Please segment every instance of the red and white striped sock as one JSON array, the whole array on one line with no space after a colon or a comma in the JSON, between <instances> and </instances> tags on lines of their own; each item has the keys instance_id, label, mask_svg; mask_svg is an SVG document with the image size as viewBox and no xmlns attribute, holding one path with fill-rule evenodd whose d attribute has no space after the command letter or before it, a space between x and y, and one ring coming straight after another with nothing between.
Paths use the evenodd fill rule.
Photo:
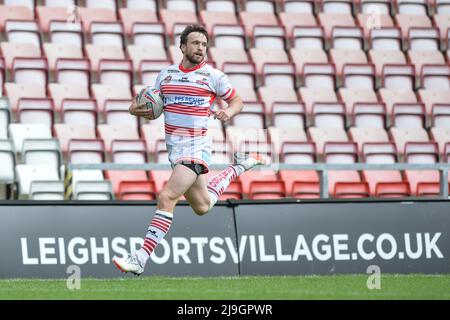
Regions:
<instances>
[{"instance_id":1,"label":"red and white striped sock","mask_svg":"<svg viewBox=\"0 0 450 320\"><path fill-rule=\"evenodd\" d=\"M136 253L140 263L144 266L155 248L168 232L173 220L173 213L167 212L160 210L156 210L155 214L148 229L144 242L142 246Z\"/></svg>"},{"instance_id":2,"label":"red and white striped sock","mask_svg":"<svg viewBox=\"0 0 450 320\"><path fill-rule=\"evenodd\" d=\"M234 179L236 178L244 172L245 172L245 168L241 165L231 165L217 175L213 177L208 180L207 187L210 198L210 205L209 210L213 207L218 200L220 196Z\"/></svg>"}]
</instances>

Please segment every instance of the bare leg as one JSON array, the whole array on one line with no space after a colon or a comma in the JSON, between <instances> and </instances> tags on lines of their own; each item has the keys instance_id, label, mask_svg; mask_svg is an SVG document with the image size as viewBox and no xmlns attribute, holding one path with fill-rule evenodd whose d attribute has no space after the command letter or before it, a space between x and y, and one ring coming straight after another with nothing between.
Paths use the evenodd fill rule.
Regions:
<instances>
[{"instance_id":1,"label":"bare leg","mask_svg":"<svg viewBox=\"0 0 450 320\"><path fill-rule=\"evenodd\" d=\"M209 211L210 207L210 202L211 200L207 188L207 184L206 175L199 175L194 183L184 194L185 197L193 209L196 214L200 215L204 215Z\"/></svg>"},{"instance_id":2,"label":"bare leg","mask_svg":"<svg viewBox=\"0 0 450 320\"><path fill-rule=\"evenodd\" d=\"M179 198L196 182L197 176L192 170L183 165L176 165L173 170L172 174L166 184L162 189L158 196L157 203L157 209L160 210L173 213L174 209Z\"/></svg>"}]
</instances>

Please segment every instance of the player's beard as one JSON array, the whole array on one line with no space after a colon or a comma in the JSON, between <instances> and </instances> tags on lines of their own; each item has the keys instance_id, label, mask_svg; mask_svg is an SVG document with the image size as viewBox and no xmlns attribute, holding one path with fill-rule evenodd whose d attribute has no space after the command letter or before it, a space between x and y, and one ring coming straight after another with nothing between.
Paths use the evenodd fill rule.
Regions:
<instances>
[{"instance_id":1,"label":"player's beard","mask_svg":"<svg viewBox=\"0 0 450 320\"><path fill-rule=\"evenodd\" d=\"M185 57L191 64L196 65L201 63L204 59L204 55L201 55L201 56L200 60L194 52L193 54L189 55L190 54L186 54Z\"/></svg>"}]
</instances>

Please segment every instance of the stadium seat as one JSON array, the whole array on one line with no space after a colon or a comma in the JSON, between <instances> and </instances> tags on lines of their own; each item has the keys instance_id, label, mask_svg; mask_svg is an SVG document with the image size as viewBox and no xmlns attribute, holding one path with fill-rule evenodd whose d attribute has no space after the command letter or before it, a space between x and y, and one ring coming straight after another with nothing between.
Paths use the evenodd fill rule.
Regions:
<instances>
[{"instance_id":1,"label":"stadium seat","mask_svg":"<svg viewBox=\"0 0 450 320\"><path fill-rule=\"evenodd\" d=\"M89 126L90 125L78 124L56 123L54 127L55 136L59 139L60 143L61 149L64 153L68 151L68 147L70 139L96 139L96 134L95 127Z\"/></svg>"},{"instance_id":2,"label":"stadium seat","mask_svg":"<svg viewBox=\"0 0 450 320\"><path fill-rule=\"evenodd\" d=\"M336 86L336 68L334 64L330 63L323 64L321 63L307 63L303 65L303 70L301 75L302 79L302 83L304 87L318 89L327 89L334 90Z\"/></svg>"},{"instance_id":3,"label":"stadium seat","mask_svg":"<svg viewBox=\"0 0 450 320\"><path fill-rule=\"evenodd\" d=\"M44 53L48 60L49 66L51 70L55 70L57 60L62 58L69 59L79 59L83 58L83 53L81 48L74 44L64 44L48 43L44 43L43 46Z\"/></svg>"},{"instance_id":4,"label":"stadium seat","mask_svg":"<svg viewBox=\"0 0 450 320\"><path fill-rule=\"evenodd\" d=\"M395 20L397 24L401 29L403 38L407 39L410 28L414 27L419 28L428 28L432 27L431 22L427 15L407 14L396 14L395 16Z\"/></svg>"},{"instance_id":5,"label":"stadium seat","mask_svg":"<svg viewBox=\"0 0 450 320\"><path fill-rule=\"evenodd\" d=\"M368 56L370 61L375 67L377 76L381 77L383 73L383 68L387 65L403 65L407 63L406 58L402 51L398 50L385 50L381 51L369 50Z\"/></svg>"},{"instance_id":6,"label":"stadium seat","mask_svg":"<svg viewBox=\"0 0 450 320\"><path fill-rule=\"evenodd\" d=\"M287 164L312 164L316 162L316 155L315 144L308 142L284 142L281 147L280 156L280 162Z\"/></svg>"},{"instance_id":7,"label":"stadium seat","mask_svg":"<svg viewBox=\"0 0 450 320\"><path fill-rule=\"evenodd\" d=\"M337 26L342 27L355 27L355 22L351 14L352 13L332 13L322 12L318 14L318 19L319 23L323 26L325 32L326 38L331 39L332 33L333 28Z\"/></svg>"},{"instance_id":8,"label":"stadium seat","mask_svg":"<svg viewBox=\"0 0 450 320\"><path fill-rule=\"evenodd\" d=\"M138 127L140 118L132 115L129 112L129 108L131 103L129 99L106 99L104 105L104 119L106 124L110 124L117 125L115 124L129 125L134 127Z\"/></svg>"},{"instance_id":9,"label":"stadium seat","mask_svg":"<svg viewBox=\"0 0 450 320\"><path fill-rule=\"evenodd\" d=\"M99 163L106 162L104 142L100 139L71 139L68 143L67 158L68 162L76 164L79 163Z\"/></svg>"},{"instance_id":10,"label":"stadium seat","mask_svg":"<svg viewBox=\"0 0 450 320\"><path fill-rule=\"evenodd\" d=\"M387 19L392 22L379 28L370 29L368 43L369 41L369 47L373 52L386 51L391 51L395 52L402 51L402 36L400 28L393 26L392 21L390 17ZM370 16L367 17L370 18Z\"/></svg>"},{"instance_id":11,"label":"stadium seat","mask_svg":"<svg viewBox=\"0 0 450 320\"><path fill-rule=\"evenodd\" d=\"M86 44L85 49L86 55L90 60L91 66L93 70L97 70L99 68L99 64L102 59L121 60L125 59L125 55L123 49L120 47L115 45L99 44Z\"/></svg>"},{"instance_id":12,"label":"stadium seat","mask_svg":"<svg viewBox=\"0 0 450 320\"><path fill-rule=\"evenodd\" d=\"M61 181L58 173L58 169L50 165L35 165L19 164L15 166L15 171L19 187L18 194L19 199L28 199L30 192L30 186L32 181Z\"/></svg>"},{"instance_id":13,"label":"stadium seat","mask_svg":"<svg viewBox=\"0 0 450 320\"><path fill-rule=\"evenodd\" d=\"M318 182L306 181L295 181L292 185L292 192L291 190L292 197L299 199L318 199L321 197L320 192L320 183Z\"/></svg>"},{"instance_id":14,"label":"stadium seat","mask_svg":"<svg viewBox=\"0 0 450 320\"><path fill-rule=\"evenodd\" d=\"M296 67L296 72L303 77L304 73L304 66L307 64L328 64L328 59L327 55L325 51L321 49L305 49L291 48L289 51L290 56Z\"/></svg>"},{"instance_id":15,"label":"stadium seat","mask_svg":"<svg viewBox=\"0 0 450 320\"><path fill-rule=\"evenodd\" d=\"M427 90L422 89L418 90L418 97L423 104L424 102L427 115L430 115L432 111L434 105L441 104L450 104L450 91L446 90Z\"/></svg>"},{"instance_id":16,"label":"stadium seat","mask_svg":"<svg viewBox=\"0 0 450 320\"><path fill-rule=\"evenodd\" d=\"M205 8L207 11L218 12L227 12L234 13L237 11L237 7L238 5L235 1L231 0L216 1L214 0L205 0Z\"/></svg>"},{"instance_id":17,"label":"stadium seat","mask_svg":"<svg viewBox=\"0 0 450 320\"><path fill-rule=\"evenodd\" d=\"M30 185L30 200L64 200L64 181L32 181Z\"/></svg>"},{"instance_id":18,"label":"stadium seat","mask_svg":"<svg viewBox=\"0 0 450 320\"><path fill-rule=\"evenodd\" d=\"M402 156L405 150L405 146L407 142L428 142L429 140L428 134L425 129L421 128L398 128L392 127L389 131L390 135L395 143L398 151Z\"/></svg>"},{"instance_id":19,"label":"stadium seat","mask_svg":"<svg viewBox=\"0 0 450 320\"><path fill-rule=\"evenodd\" d=\"M306 128L306 112L304 103L292 102L274 102L271 109L270 116L270 121L271 125L276 127L283 128L299 128L303 129Z\"/></svg>"},{"instance_id":20,"label":"stadium seat","mask_svg":"<svg viewBox=\"0 0 450 320\"><path fill-rule=\"evenodd\" d=\"M407 197L411 196L411 193L409 185L407 182L379 182L376 186L375 196L378 197L388 198L403 197Z\"/></svg>"},{"instance_id":21,"label":"stadium seat","mask_svg":"<svg viewBox=\"0 0 450 320\"><path fill-rule=\"evenodd\" d=\"M77 21L73 21L69 24L66 20L51 20L49 23L49 39L51 43L56 44L67 45L65 44L74 45L77 47L82 48L84 44L84 38L83 33L82 26L81 22Z\"/></svg>"},{"instance_id":22,"label":"stadium seat","mask_svg":"<svg viewBox=\"0 0 450 320\"><path fill-rule=\"evenodd\" d=\"M87 34L91 44L98 45L109 45L118 47L123 48L125 43L123 25L119 22L107 22L91 21L90 28Z\"/></svg>"},{"instance_id":23,"label":"stadium seat","mask_svg":"<svg viewBox=\"0 0 450 320\"><path fill-rule=\"evenodd\" d=\"M332 29L331 36L331 47L335 50L364 50L364 40L363 29L360 27L346 27L336 26Z\"/></svg>"},{"instance_id":24,"label":"stadium seat","mask_svg":"<svg viewBox=\"0 0 450 320\"><path fill-rule=\"evenodd\" d=\"M105 143L105 150L109 153L111 150L111 144L113 140L130 139L139 139L138 131L137 128L127 125L118 125L100 124L96 127L100 138L102 138Z\"/></svg>"},{"instance_id":25,"label":"stadium seat","mask_svg":"<svg viewBox=\"0 0 450 320\"><path fill-rule=\"evenodd\" d=\"M125 8L119 8L118 13L120 19L124 27L124 31L127 36L131 36L133 32L133 26L137 24L154 23L159 21L157 15L156 10L152 10L148 8L137 9Z\"/></svg>"},{"instance_id":26,"label":"stadium seat","mask_svg":"<svg viewBox=\"0 0 450 320\"><path fill-rule=\"evenodd\" d=\"M410 90L393 90L381 88L378 92L382 102L386 105L386 112L388 116L388 120L390 120L390 115L392 115L393 108L394 104L403 103L408 103L413 104L418 102L414 91Z\"/></svg>"},{"instance_id":27,"label":"stadium seat","mask_svg":"<svg viewBox=\"0 0 450 320\"><path fill-rule=\"evenodd\" d=\"M300 96L300 100L305 104L307 117L310 117L313 111L313 107L316 102L327 103L338 103L338 97L333 89L321 88L303 88L303 87L299 89Z\"/></svg>"},{"instance_id":28,"label":"stadium seat","mask_svg":"<svg viewBox=\"0 0 450 320\"><path fill-rule=\"evenodd\" d=\"M184 7L181 11L178 7L176 10L170 9L160 9L159 14L161 18L161 21L165 24L166 32L169 36L169 38L173 38L174 34L174 26L177 24L193 24L198 23L198 19L196 13L188 10ZM173 40L171 44L174 44Z\"/></svg>"},{"instance_id":29,"label":"stadium seat","mask_svg":"<svg viewBox=\"0 0 450 320\"><path fill-rule=\"evenodd\" d=\"M306 52L314 50L319 51L324 51L326 48L326 40L324 31L323 27L319 26L318 27L315 22L311 25L294 24L291 28L292 30L290 34L291 39L290 44L291 51L292 49L298 50Z\"/></svg>"},{"instance_id":30,"label":"stadium seat","mask_svg":"<svg viewBox=\"0 0 450 320\"><path fill-rule=\"evenodd\" d=\"M397 103L393 105L392 115L392 119L391 124L397 128L424 128L426 123L425 107L423 103L408 104L402 103Z\"/></svg>"},{"instance_id":31,"label":"stadium seat","mask_svg":"<svg viewBox=\"0 0 450 320\"><path fill-rule=\"evenodd\" d=\"M382 69L381 80L381 87L392 90L415 90L415 69L414 65L406 64L399 64L401 65L393 64L385 64Z\"/></svg>"},{"instance_id":32,"label":"stadium seat","mask_svg":"<svg viewBox=\"0 0 450 320\"><path fill-rule=\"evenodd\" d=\"M111 156L112 162L117 163L124 163L128 164L133 163L138 163L143 164L147 162L147 152L145 142L144 140L134 139L116 139L111 142Z\"/></svg>"},{"instance_id":33,"label":"stadium seat","mask_svg":"<svg viewBox=\"0 0 450 320\"><path fill-rule=\"evenodd\" d=\"M431 118L431 127L442 128L450 128L450 104L436 104L432 107Z\"/></svg>"},{"instance_id":34,"label":"stadium seat","mask_svg":"<svg viewBox=\"0 0 450 320\"><path fill-rule=\"evenodd\" d=\"M387 132L382 128L375 128L365 127L361 128L357 127L352 127L349 131L349 136L353 142L357 142L359 150L361 151L364 143L373 142L389 142L389 137Z\"/></svg>"},{"instance_id":35,"label":"stadium seat","mask_svg":"<svg viewBox=\"0 0 450 320\"><path fill-rule=\"evenodd\" d=\"M397 156L397 150L394 143L390 142L364 142L362 146L361 158L363 162L370 164L393 164L398 161Z\"/></svg>"},{"instance_id":36,"label":"stadium seat","mask_svg":"<svg viewBox=\"0 0 450 320\"><path fill-rule=\"evenodd\" d=\"M413 28L415 27L409 29L408 39L408 49L414 51L440 51L440 34L438 29L433 27L434 28Z\"/></svg>"},{"instance_id":37,"label":"stadium seat","mask_svg":"<svg viewBox=\"0 0 450 320\"><path fill-rule=\"evenodd\" d=\"M137 46L148 46L150 43L152 47L166 48L168 41L168 39L166 38L164 24L160 22L154 21L156 22L146 22L134 23L131 31L132 43Z\"/></svg>"},{"instance_id":38,"label":"stadium seat","mask_svg":"<svg viewBox=\"0 0 450 320\"><path fill-rule=\"evenodd\" d=\"M62 163L62 157L59 142L57 139L42 139L28 138L23 140L21 153L22 157L22 161L24 164L35 165L43 164L52 166L59 169Z\"/></svg>"},{"instance_id":39,"label":"stadium seat","mask_svg":"<svg viewBox=\"0 0 450 320\"><path fill-rule=\"evenodd\" d=\"M367 183L365 182L337 182L335 185L334 193L333 193L335 198L366 198L370 196L369 187Z\"/></svg>"},{"instance_id":40,"label":"stadium seat","mask_svg":"<svg viewBox=\"0 0 450 320\"><path fill-rule=\"evenodd\" d=\"M274 103L281 102L288 102L297 103L298 99L297 92L292 88L288 88L268 86L262 86L264 87L259 87L258 91L260 96L266 107L266 112L270 114L274 110L272 110Z\"/></svg>"},{"instance_id":41,"label":"stadium seat","mask_svg":"<svg viewBox=\"0 0 450 320\"><path fill-rule=\"evenodd\" d=\"M268 139L265 130L256 128L243 128L232 126L227 126L226 130L226 134L227 140L231 142L233 150L237 150L241 146L242 142L260 142L265 143Z\"/></svg>"},{"instance_id":42,"label":"stadium seat","mask_svg":"<svg viewBox=\"0 0 450 320\"><path fill-rule=\"evenodd\" d=\"M268 63L289 63L289 57L284 49L276 49L272 48L268 49L264 48L265 49L259 48L252 48L249 50L249 54L252 60L255 64L257 73L262 75L264 65Z\"/></svg>"},{"instance_id":43,"label":"stadium seat","mask_svg":"<svg viewBox=\"0 0 450 320\"><path fill-rule=\"evenodd\" d=\"M92 84L91 89L93 96L97 102L98 110L101 112L105 111L105 102L108 100L129 100L131 104L132 97L130 88L126 86L116 85L96 84Z\"/></svg>"},{"instance_id":44,"label":"stadium seat","mask_svg":"<svg viewBox=\"0 0 450 320\"><path fill-rule=\"evenodd\" d=\"M426 64L422 66L422 69L420 70L420 88L427 90L446 90L446 91L450 90L450 66L445 64L436 64L430 65Z\"/></svg>"},{"instance_id":45,"label":"stadium seat","mask_svg":"<svg viewBox=\"0 0 450 320\"><path fill-rule=\"evenodd\" d=\"M388 29L394 27L394 22L389 12L384 11L382 10L376 11L372 5L376 5L379 3L375 3L366 1L366 3L362 3L362 7L368 7L372 6L372 12L368 13L363 11L355 16L358 23L363 29L365 38L369 39L369 47L371 43L370 39L372 34L373 34L378 30ZM383 1L386 3L389 5L389 1ZM376 46L377 50L380 48L377 44ZM368 5L370 6L364 6L364 4ZM379 41L382 43L386 41Z\"/></svg>"},{"instance_id":46,"label":"stadium seat","mask_svg":"<svg viewBox=\"0 0 450 320\"><path fill-rule=\"evenodd\" d=\"M295 65L291 63L264 63L262 70L262 85L270 87L297 88L297 81L295 73Z\"/></svg>"},{"instance_id":47,"label":"stadium seat","mask_svg":"<svg viewBox=\"0 0 450 320\"><path fill-rule=\"evenodd\" d=\"M440 183L432 182L419 182L417 185L417 194L415 194L419 197L440 197Z\"/></svg>"},{"instance_id":48,"label":"stadium seat","mask_svg":"<svg viewBox=\"0 0 450 320\"><path fill-rule=\"evenodd\" d=\"M134 71L138 71L142 62L146 60L168 60L168 56L165 49L163 47L155 46L130 45L129 45L127 45L126 50L127 55L133 62Z\"/></svg>"},{"instance_id":49,"label":"stadium seat","mask_svg":"<svg viewBox=\"0 0 450 320\"><path fill-rule=\"evenodd\" d=\"M321 102L317 102L313 104L312 117L314 127L319 128L338 128L345 129L346 125L345 107L343 103L331 103L329 102L325 103Z\"/></svg>"},{"instance_id":50,"label":"stadium seat","mask_svg":"<svg viewBox=\"0 0 450 320\"><path fill-rule=\"evenodd\" d=\"M386 128L386 108L383 103L357 102L353 104L352 122L353 127L369 128L371 127L376 128Z\"/></svg>"},{"instance_id":51,"label":"stadium seat","mask_svg":"<svg viewBox=\"0 0 450 320\"><path fill-rule=\"evenodd\" d=\"M74 184L73 195L73 200L103 200L105 201L114 199L114 195L112 191L112 186L110 181L89 181L79 181Z\"/></svg>"},{"instance_id":52,"label":"stadium seat","mask_svg":"<svg viewBox=\"0 0 450 320\"><path fill-rule=\"evenodd\" d=\"M440 154L444 154L444 156L446 155L445 151L446 151L445 147L450 140L450 128L431 128L430 133L432 140L438 143L439 149Z\"/></svg>"},{"instance_id":53,"label":"stadium seat","mask_svg":"<svg viewBox=\"0 0 450 320\"><path fill-rule=\"evenodd\" d=\"M51 128L45 125L41 124L30 124L14 123L10 123L9 126L9 135L13 142L15 151L17 153L22 153L23 141L26 139L47 139L52 137L51 132Z\"/></svg>"},{"instance_id":54,"label":"stadium seat","mask_svg":"<svg viewBox=\"0 0 450 320\"><path fill-rule=\"evenodd\" d=\"M118 194L118 200L155 200L157 195L156 193L156 189L154 181L121 181L119 185Z\"/></svg>"},{"instance_id":55,"label":"stadium seat","mask_svg":"<svg viewBox=\"0 0 450 320\"><path fill-rule=\"evenodd\" d=\"M88 89L84 85L68 84L50 83L48 86L49 95L53 100L56 112L61 112L62 102L66 99L89 99L90 97Z\"/></svg>"},{"instance_id":56,"label":"stadium seat","mask_svg":"<svg viewBox=\"0 0 450 320\"><path fill-rule=\"evenodd\" d=\"M54 122L54 108L52 100L47 98L20 98L17 105L17 120L21 123L29 123L44 124L51 128Z\"/></svg>"},{"instance_id":57,"label":"stadium seat","mask_svg":"<svg viewBox=\"0 0 450 320\"><path fill-rule=\"evenodd\" d=\"M93 22L116 22L116 12L110 9L105 8L85 7L79 7L79 13L83 26L84 32L88 32L90 29Z\"/></svg>"},{"instance_id":58,"label":"stadium seat","mask_svg":"<svg viewBox=\"0 0 450 320\"><path fill-rule=\"evenodd\" d=\"M323 154L324 148L326 142L347 142L348 138L347 134L345 130L341 128L322 128L310 127L307 132L311 139L315 144L319 155Z\"/></svg>"},{"instance_id":59,"label":"stadium seat","mask_svg":"<svg viewBox=\"0 0 450 320\"><path fill-rule=\"evenodd\" d=\"M432 64L436 65L437 64L445 64L445 58L443 54L439 51L413 51L409 50L407 54L409 60L415 67L417 71L420 71L424 65Z\"/></svg>"},{"instance_id":60,"label":"stadium seat","mask_svg":"<svg viewBox=\"0 0 450 320\"><path fill-rule=\"evenodd\" d=\"M259 170L253 169L255 170L248 171L238 177L238 181L241 181L243 193L246 198L249 198L250 196L251 189L250 188L252 182L257 181L279 181L278 178L277 173L276 171L268 170Z\"/></svg>"},{"instance_id":61,"label":"stadium seat","mask_svg":"<svg viewBox=\"0 0 450 320\"><path fill-rule=\"evenodd\" d=\"M0 30L4 30L6 21L9 20L33 20L34 18L33 9L20 5L0 5Z\"/></svg>"},{"instance_id":62,"label":"stadium seat","mask_svg":"<svg viewBox=\"0 0 450 320\"><path fill-rule=\"evenodd\" d=\"M316 18L313 14L305 12L285 11L279 13L279 17L281 24L285 27L288 38L291 38L291 43L295 45L295 40L291 37L294 37L294 28L302 26L316 26L317 24ZM292 3L291 1L287 3Z\"/></svg>"},{"instance_id":63,"label":"stadium seat","mask_svg":"<svg viewBox=\"0 0 450 320\"><path fill-rule=\"evenodd\" d=\"M27 58L15 57L12 63L11 78L15 83L26 84L31 84L45 88L48 82L48 66L46 58Z\"/></svg>"},{"instance_id":64,"label":"stadium seat","mask_svg":"<svg viewBox=\"0 0 450 320\"><path fill-rule=\"evenodd\" d=\"M280 154L283 143L290 142L307 142L307 138L306 134L304 130L300 128L294 128L274 127L272 126L267 129L270 137L270 141L275 149L276 154Z\"/></svg>"},{"instance_id":65,"label":"stadium seat","mask_svg":"<svg viewBox=\"0 0 450 320\"><path fill-rule=\"evenodd\" d=\"M355 64L349 63L343 65L342 72L342 87L348 88L365 89L373 90L376 86L376 74L374 65L367 63L359 64Z\"/></svg>"},{"instance_id":66,"label":"stadium seat","mask_svg":"<svg viewBox=\"0 0 450 320\"><path fill-rule=\"evenodd\" d=\"M254 200L259 199L276 199L285 198L286 196L285 184L281 181L251 181L249 189L249 198Z\"/></svg>"},{"instance_id":67,"label":"stadium seat","mask_svg":"<svg viewBox=\"0 0 450 320\"><path fill-rule=\"evenodd\" d=\"M63 99L61 107L61 122L64 123L78 125L87 125L93 127L97 126L98 120L97 105L95 100L91 99Z\"/></svg>"},{"instance_id":68,"label":"stadium seat","mask_svg":"<svg viewBox=\"0 0 450 320\"><path fill-rule=\"evenodd\" d=\"M45 33L48 33L50 29L50 25L51 21L62 21L66 22L68 21L72 24L77 24L77 17L76 12L71 11L67 10L67 6L52 6L46 3L46 5L40 5L36 6L36 15L38 19L41 31ZM58 5L62 5L62 2L59 2Z\"/></svg>"},{"instance_id":69,"label":"stadium seat","mask_svg":"<svg viewBox=\"0 0 450 320\"><path fill-rule=\"evenodd\" d=\"M22 58L37 58L41 57L41 48L31 43L21 43L1 42L1 49L2 53L7 69L11 70L13 66L14 59L19 57Z\"/></svg>"},{"instance_id":70,"label":"stadium seat","mask_svg":"<svg viewBox=\"0 0 450 320\"><path fill-rule=\"evenodd\" d=\"M14 146L12 140L0 139L0 162L3 164L0 167L0 184L12 184L15 180L15 168L16 162L15 151Z\"/></svg>"},{"instance_id":71,"label":"stadium seat","mask_svg":"<svg viewBox=\"0 0 450 320\"><path fill-rule=\"evenodd\" d=\"M5 21L4 30L6 36L6 40L11 43L17 43L15 44L25 43L32 44L39 49L41 46L41 40L38 23L36 21L24 20L9 20Z\"/></svg>"}]
</instances>

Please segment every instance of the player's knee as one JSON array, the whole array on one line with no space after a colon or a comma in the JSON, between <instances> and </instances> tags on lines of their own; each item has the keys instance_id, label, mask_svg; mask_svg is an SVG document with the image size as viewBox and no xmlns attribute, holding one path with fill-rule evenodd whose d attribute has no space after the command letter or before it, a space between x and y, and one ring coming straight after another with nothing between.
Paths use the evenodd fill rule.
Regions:
<instances>
[{"instance_id":1,"label":"player's knee","mask_svg":"<svg viewBox=\"0 0 450 320\"><path fill-rule=\"evenodd\" d=\"M194 212L198 215L201 216L207 214L209 211L209 205L205 205L207 204L203 205L200 205L193 208Z\"/></svg>"}]
</instances>

